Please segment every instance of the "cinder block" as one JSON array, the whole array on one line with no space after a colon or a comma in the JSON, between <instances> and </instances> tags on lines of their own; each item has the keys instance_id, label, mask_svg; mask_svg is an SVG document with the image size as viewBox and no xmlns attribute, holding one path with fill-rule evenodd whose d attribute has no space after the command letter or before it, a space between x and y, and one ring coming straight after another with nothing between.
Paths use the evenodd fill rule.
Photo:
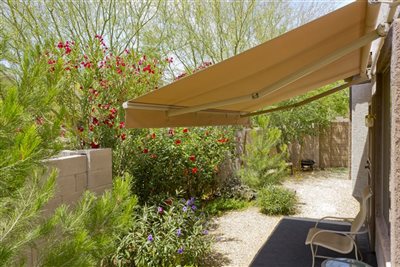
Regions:
<instances>
[{"instance_id":1,"label":"cinder block","mask_svg":"<svg viewBox=\"0 0 400 267\"><path fill-rule=\"evenodd\" d=\"M112 153L111 149L107 148L103 149L99 149L81 150L81 152L83 152L87 155L88 169L90 171L94 171L104 169L112 169Z\"/></svg>"},{"instance_id":2,"label":"cinder block","mask_svg":"<svg viewBox=\"0 0 400 267\"><path fill-rule=\"evenodd\" d=\"M88 183L88 175L86 171L85 173L77 174L75 176L75 186L76 186L75 190L76 192L81 191L83 191L87 189Z\"/></svg>"},{"instance_id":3,"label":"cinder block","mask_svg":"<svg viewBox=\"0 0 400 267\"><path fill-rule=\"evenodd\" d=\"M67 176L58 176L56 182L56 190L57 194L63 195L67 194L71 194L76 192L75 175L71 175Z\"/></svg>"},{"instance_id":4,"label":"cinder block","mask_svg":"<svg viewBox=\"0 0 400 267\"><path fill-rule=\"evenodd\" d=\"M92 188L89 190L99 196L103 194L106 190L111 190L112 188L112 184L107 184L109 185L105 185L94 188Z\"/></svg>"},{"instance_id":5,"label":"cinder block","mask_svg":"<svg viewBox=\"0 0 400 267\"><path fill-rule=\"evenodd\" d=\"M80 201L82 196L83 196L84 192L85 191L81 191L70 194L62 195L62 200L63 204L65 204L73 208L73 206L74 208L79 201Z\"/></svg>"},{"instance_id":6,"label":"cinder block","mask_svg":"<svg viewBox=\"0 0 400 267\"><path fill-rule=\"evenodd\" d=\"M62 199L61 195L60 195L53 197L43 208L43 216L45 217L49 217L54 211L54 210L62 204Z\"/></svg>"},{"instance_id":7,"label":"cinder block","mask_svg":"<svg viewBox=\"0 0 400 267\"><path fill-rule=\"evenodd\" d=\"M112 169L110 168L111 169L106 169L94 171L89 171L88 174L88 189L91 190L100 186L102 186L112 184Z\"/></svg>"},{"instance_id":8,"label":"cinder block","mask_svg":"<svg viewBox=\"0 0 400 267\"><path fill-rule=\"evenodd\" d=\"M77 173L81 173L86 171L87 169L87 163L86 156L82 155L74 155L72 156L61 157L50 159L47 162L47 163L49 167L55 167L57 168L59 172L59 176L66 176L73 175Z\"/></svg>"}]
</instances>

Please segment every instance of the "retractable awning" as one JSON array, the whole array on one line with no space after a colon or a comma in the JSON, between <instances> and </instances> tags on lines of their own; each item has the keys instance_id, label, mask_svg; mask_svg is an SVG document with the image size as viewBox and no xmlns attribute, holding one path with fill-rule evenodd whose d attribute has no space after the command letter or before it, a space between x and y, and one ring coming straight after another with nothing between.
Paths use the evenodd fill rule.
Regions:
<instances>
[{"instance_id":1,"label":"retractable awning","mask_svg":"<svg viewBox=\"0 0 400 267\"><path fill-rule=\"evenodd\" d=\"M233 57L137 98L124 103L126 114L126 126L130 128L148 128L190 126L247 124L248 120L244 115L270 105L290 98L339 80L365 74L369 57L370 45L372 41L384 35L384 31L380 27L376 28L376 19L379 12L379 4L370 4L366 1L357 1L342 8Z\"/></svg>"}]
</instances>

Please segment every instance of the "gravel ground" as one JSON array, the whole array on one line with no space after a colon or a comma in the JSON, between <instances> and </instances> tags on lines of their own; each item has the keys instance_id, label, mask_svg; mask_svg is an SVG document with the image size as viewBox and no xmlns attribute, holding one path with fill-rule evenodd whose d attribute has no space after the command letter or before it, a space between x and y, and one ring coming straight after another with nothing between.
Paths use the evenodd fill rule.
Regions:
<instances>
[{"instance_id":1,"label":"gravel ground","mask_svg":"<svg viewBox=\"0 0 400 267\"><path fill-rule=\"evenodd\" d=\"M261 214L256 207L252 207L242 211L229 212L221 217L215 219L214 223L215 229L211 231L217 241L214 246L215 253L211 259L212 265L216 266L237 267L248 266L258 251L265 242L279 221L283 217L274 217ZM285 182L284 186L296 191L299 198L299 210L295 217L319 218L328 215L346 217L354 217L358 210L358 202L351 196L352 190L351 180L348 180L348 174L347 170L319 171L309 173L302 173L293 177Z\"/></svg>"}]
</instances>

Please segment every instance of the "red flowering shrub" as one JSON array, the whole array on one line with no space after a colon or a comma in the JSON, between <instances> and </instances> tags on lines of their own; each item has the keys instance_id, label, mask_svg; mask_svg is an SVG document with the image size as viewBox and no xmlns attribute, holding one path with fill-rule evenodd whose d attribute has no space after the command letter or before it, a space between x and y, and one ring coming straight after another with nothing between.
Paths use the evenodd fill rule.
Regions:
<instances>
[{"instance_id":1,"label":"red flowering shrub","mask_svg":"<svg viewBox=\"0 0 400 267\"><path fill-rule=\"evenodd\" d=\"M153 55L142 55L126 50L120 55L116 55L109 51L101 35L96 35L94 41L88 44L81 44L70 41L61 41L56 44L46 54L50 74L60 74L64 76L60 88L60 92L58 100L59 104L66 112L64 127L66 131L64 135L72 148L90 148L109 147L114 148L120 143L126 140L128 134L125 129L125 124L123 120L124 113L121 105L124 101L142 94L158 87L164 65L169 63L157 60Z\"/></svg>"},{"instance_id":2,"label":"red flowering shrub","mask_svg":"<svg viewBox=\"0 0 400 267\"><path fill-rule=\"evenodd\" d=\"M172 129L159 129L147 132L145 136L138 140L128 157L124 161L129 171L135 178L134 192L138 195L141 201L143 202L156 195L173 195L177 189L181 189L188 196L202 197L211 194L217 189L216 176L218 173L218 167L226 156L227 152L232 150L234 144L230 142L233 131L228 128L210 128ZM226 142L219 142L220 138L226 140Z\"/></svg>"}]
</instances>

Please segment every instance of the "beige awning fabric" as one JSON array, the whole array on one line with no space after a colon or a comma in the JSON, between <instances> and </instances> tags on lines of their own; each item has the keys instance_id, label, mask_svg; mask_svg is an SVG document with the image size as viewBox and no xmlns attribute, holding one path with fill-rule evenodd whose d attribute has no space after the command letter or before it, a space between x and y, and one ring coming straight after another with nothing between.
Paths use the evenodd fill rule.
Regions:
<instances>
[{"instance_id":1,"label":"beige awning fabric","mask_svg":"<svg viewBox=\"0 0 400 267\"><path fill-rule=\"evenodd\" d=\"M333 82L351 77L365 74L368 61L371 42L382 35L381 31L376 29L376 20L379 10L379 4L370 4L366 1L357 1L320 18L242 53L142 96L124 103L126 111L126 126L130 128L150 128L167 127L246 124L249 120L241 115L261 109L267 106L302 94Z\"/></svg>"}]
</instances>

